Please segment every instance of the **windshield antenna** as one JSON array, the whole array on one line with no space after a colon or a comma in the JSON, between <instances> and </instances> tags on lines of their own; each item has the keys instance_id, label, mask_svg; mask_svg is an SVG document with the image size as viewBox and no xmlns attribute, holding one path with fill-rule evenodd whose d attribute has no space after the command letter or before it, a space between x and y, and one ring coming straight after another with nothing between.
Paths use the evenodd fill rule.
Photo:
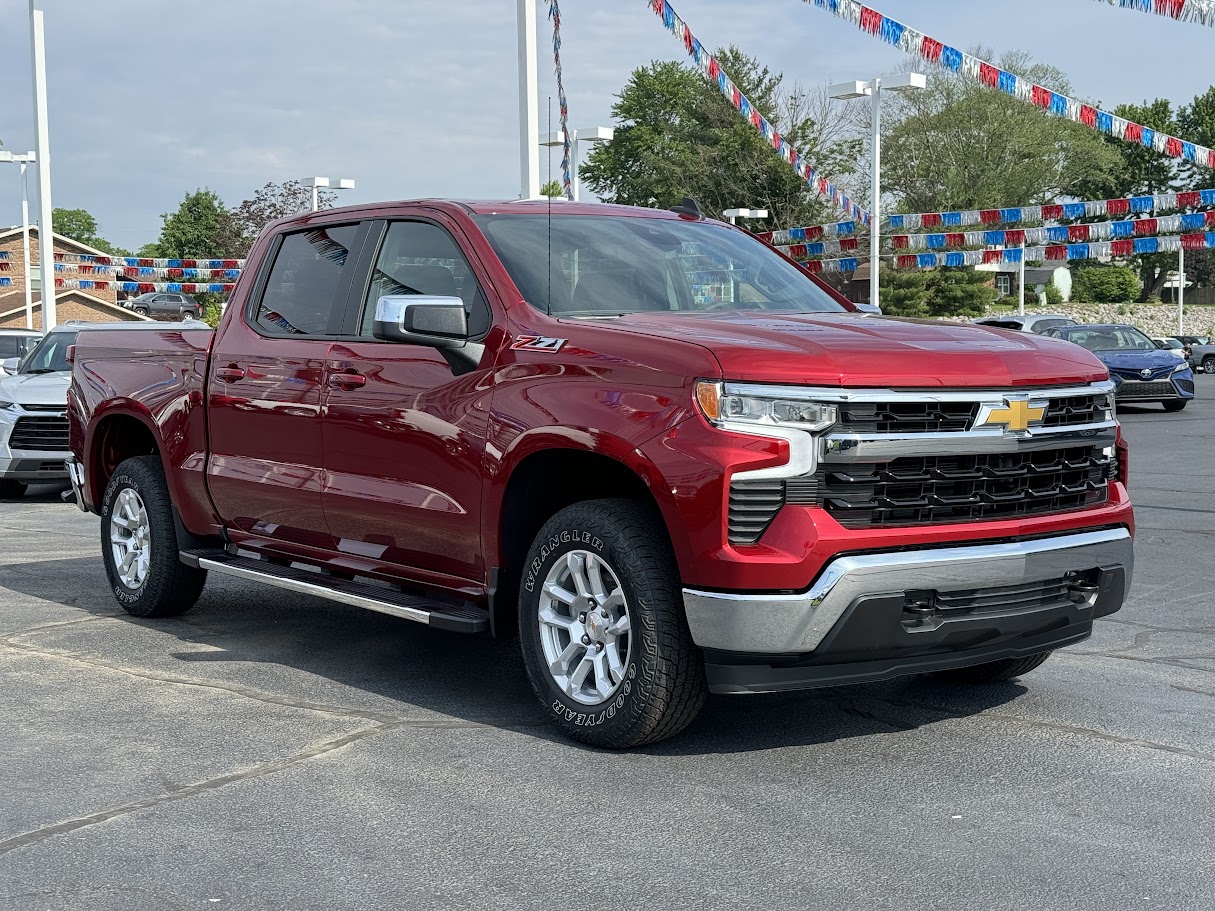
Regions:
<instances>
[{"instance_id":1,"label":"windshield antenna","mask_svg":"<svg viewBox=\"0 0 1215 911\"><path fill-rule=\"evenodd\" d=\"M547 198L547 289L546 314L552 316L551 304L552 300L552 202L551 187L547 187L551 192L546 194ZM550 137L552 132L552 97L548 96L548 132ZM548 158L548 183L552 184L552 156L550 147Z\"/></svg>"}]
</instances>

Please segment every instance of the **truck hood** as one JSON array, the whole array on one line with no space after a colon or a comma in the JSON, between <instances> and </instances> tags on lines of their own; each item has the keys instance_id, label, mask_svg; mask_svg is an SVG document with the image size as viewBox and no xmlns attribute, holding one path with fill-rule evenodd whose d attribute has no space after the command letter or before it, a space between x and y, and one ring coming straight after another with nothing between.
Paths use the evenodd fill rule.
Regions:
<instances>
[{"instance_id":1,"label":"truck hood","mask_svg":"<svg viewBox=\"0 0 1215 911\"><path fill-rule=\"evenodd\" d=\"M61 405L66 408L67 391L71 382L71 374L66 371L46 374L20 374L0 379L0 401L11 401L24 405Z\"/></svg>"},{"instance_id":2,"label":"truck hood","mask_svg":"<svg viewBox=\"0 0 1215 911\"><path fill-rule=\"evenodd\" d=\"M1088 383L1107 379L1108 371L1099 359L1078 345L1036 335L975 325L829 314L800 314L746 311L704 315L671 313L635 313L604 324L623 331L700 344L714 352L727 380L804 385L872 387L978 387L1041 386Z\"/></svg>"}]
</instances>

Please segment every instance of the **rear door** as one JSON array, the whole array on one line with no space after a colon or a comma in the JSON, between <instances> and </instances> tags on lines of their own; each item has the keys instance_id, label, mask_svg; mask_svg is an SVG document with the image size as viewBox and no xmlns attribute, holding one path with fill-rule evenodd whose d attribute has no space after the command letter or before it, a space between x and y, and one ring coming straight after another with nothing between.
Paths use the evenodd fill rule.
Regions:
<instances>
[{"instance_id":1,"label":"rear door","mask_svg":"<svg viewBox=\"0 0 1215 911\"><path fill-rule=\"evenodd\" d=\"M243 312L226 321L214 344L207 389L210 453L207 465L208 485L216 507L230 529L271 542L331 550L333 544L322 508L323 467L321 410L328 350L341 325L346 288L366 231L365 225L353 223L318 226L278 237Z\"/></svg>"},{"instance_id":2,"label":"rear door","mask_svg":"<svg viewBox=\"0 0 1215 911\"><path fill-rule=\"evenodd\" d=\"M465 302L473 338L483 337L490 329L491 317L483 278L477 275L453 225L438 218L377 223L367 242L359 283L352 290L347 329L350 335L335 342L328 353L329 381L325 390L324 457L327 479L323 507L340 551L392 565L417 580L458 586L460 580L484 582L485 568L480 539L481 463L486 438L488 390L483 369L459 375L434 348L376 340L371 334L378 297L390 294L421 294L459 297Z\"/></svg>"}]
</instances>

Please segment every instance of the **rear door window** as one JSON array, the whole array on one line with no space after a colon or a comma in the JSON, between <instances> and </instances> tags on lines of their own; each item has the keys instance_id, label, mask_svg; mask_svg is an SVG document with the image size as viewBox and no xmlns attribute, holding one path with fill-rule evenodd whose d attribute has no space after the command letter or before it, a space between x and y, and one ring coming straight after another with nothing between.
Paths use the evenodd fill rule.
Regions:
<instances>
[{"instance_id":1,"label":"rear door window","mask_svg":"<svg viewBox=\"0 0 1215 911\"><path fill-rule=\"evenodd\" d=\"M265 285L251 314L253 324L263 334L272 336L327 335L335 311L338 292L348 260L353 264L356 241L359 236L359 224L318 227L284 236Z\"/></svg>"}]
</instances>

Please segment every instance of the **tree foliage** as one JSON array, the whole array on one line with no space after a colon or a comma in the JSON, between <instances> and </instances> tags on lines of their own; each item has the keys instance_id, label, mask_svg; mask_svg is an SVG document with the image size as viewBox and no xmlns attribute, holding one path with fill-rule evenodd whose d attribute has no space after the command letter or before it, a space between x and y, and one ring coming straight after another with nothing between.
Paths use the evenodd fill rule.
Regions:
<instances>
[{"instance_id":1,"label":"tree foliage","mask_svg":"<svg viewBox=\"0 0 1215 911\"><path fill-rule=\"evenodd\" d=\"M784 226L811 224L837 216L699 72L677 63L657 62L634 71L612 110L619 125L611 142L598 145L581 171L582 180L607 202L669 209L690 195L707 212L718 215L726 209L741 206L768 209L773 224ZM782 75L773 72L732 46L718 53L723 68L771 123L825 173L838 180L855 173L861 141L846 134L844 121L823 96L785 88Z\"/></svg>"},{"instance_id":2,"label":"tree foliage","mask_svg":"<svg viewBox=\"0 0 1215 911\"><path fill-rule=\"evenodd\" d=\"M991 274L967 268L943 268L929 271L907 270L883 270L880 277L879 300L884 313L894 316L915 317L940 317L981 316L998 295L991 283Z\"/></svg>"},{"instance_id":3,"label":"tree foliage","mask_svg":"<svg viewBox=\"0 0 1215 911\"><path fill-rule=\"evenodd\" d=\"M565 196L565 191L561 182L554 180L550 180L543 185L540 189L540 195L545 197L554 198L560 198Z\"/></svg>"},{"instance_id":4,"label":"tree foliage","mask_svg":"<svg viewBox=\"0 0 1215 911\"><path fill-rule=\"evenodd\" d=\"M311 209L312 190L297 181L290 181L279 184L268 182L251 197L230 210L229 228L232 232L230 237L223 238L223 245L240 257L246 256L262 230L273 221ZM337 195L331 191L320 189L318 193L318 208L323 209L332 208Z\"/></svg>"},{"instance_id":5,"label":"tree foliage","mask_svg":"<svg viewBox=\"0 0 1215 911\"><path fill-rule=\"evenodd\" d=\"M1073 196L1082 181L1103 178L1119 166L1118 156L1100 136L1084 126L1048 116L1023 101L960 78L937 74L930 78L928 89L902 93L883 103L891 113L883 142L883 188L897 198L901 211L914 212L990 208L1042 204L1063 196ZM1072 94L1066 76L1056 67L1034 61L1028 53L1014 52L1000 57L1000 67L1060 92Z\"/></svg>"},{"instance_id":6,"label":"tree foliage","mask_svg":"<svg viewBox=\"0 0 1215 911\"><path fill-rule=\"evenodd\" d=\"M54 208L52 214L52 223L54 232L111 255L127 256L131 253L112 244L100 236L98 221L85 209L74 209Z\"/></svg>"},{"instance_id":7,"label":"tree foliage","mask_svg":"<svg viewBox=\"0 0 1215 911\"><path fill-rule=\"evenodd\" d=\"M1124 303L1136 300L1139 296L1141 289L1140 279L1133 269L1121 266L1088 266L1077 270L1073 279L1072 300L1079 303Z\"/></svg>"},{"instance_id":8,"label":"tree foliage","mask_svg":"<svg viewBox=\"0 0 1215 911\"><path fill-rule=\"evenodd\" d=\"M232 215L215 192L209 189L202 188L186 195L176 212L162 214L162 230L157 241L141 249L140 254L158 257L174 258L185 257L237 258L241 253L235 242L237 234L232 223Z\"/></svg>"}]
</instances>

